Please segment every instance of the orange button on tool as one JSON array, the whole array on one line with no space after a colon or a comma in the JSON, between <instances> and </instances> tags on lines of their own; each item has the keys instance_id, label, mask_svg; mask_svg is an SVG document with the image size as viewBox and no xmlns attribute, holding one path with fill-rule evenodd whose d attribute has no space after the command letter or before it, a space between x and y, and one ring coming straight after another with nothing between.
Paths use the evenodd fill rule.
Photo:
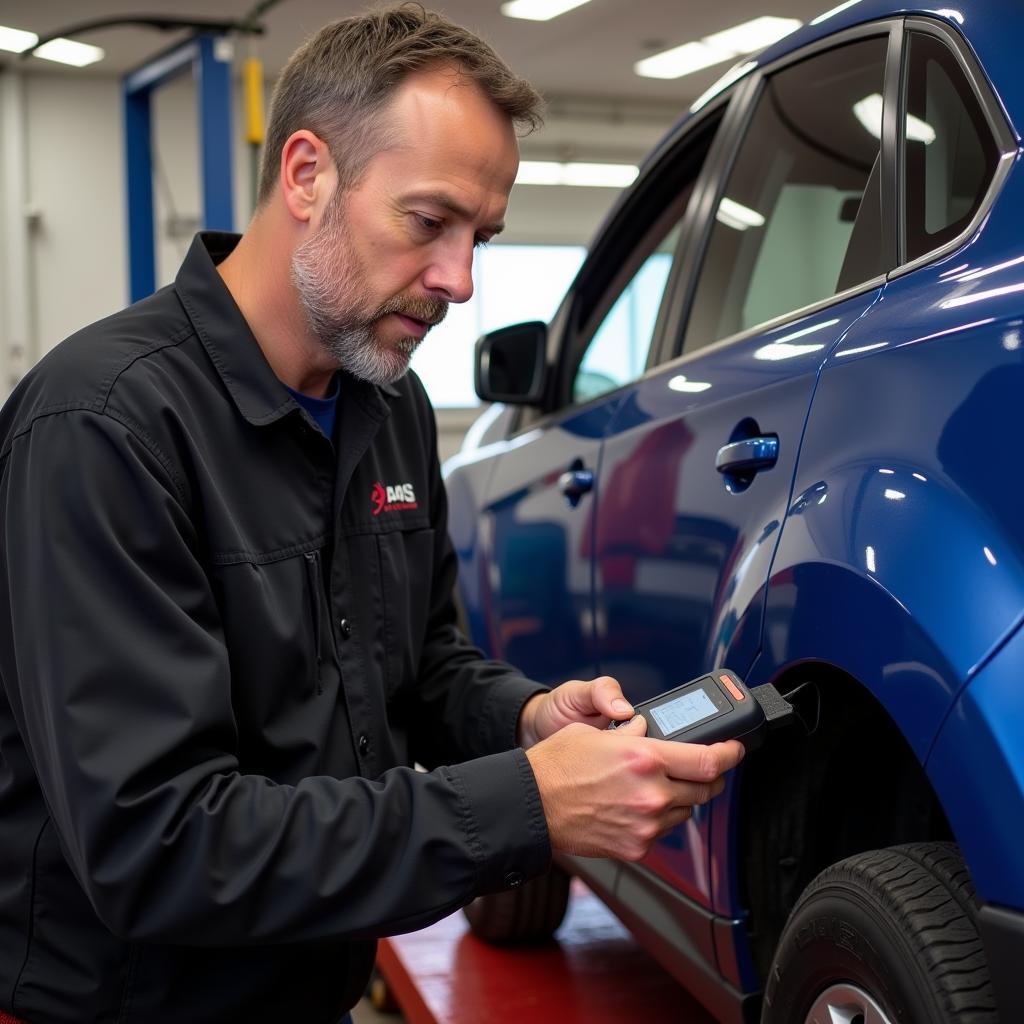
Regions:
<instances>
[{"instance_id":1,"label":"orange button on tool","mask_svg":"<svg viewBox=\"0 0 1024 1024\"><path fill-rule=\"evenodd\" d=\"M728 691L737 701L741 701L745 700L745 696L742 692L726 674L720 674L719 679L724 685Z\"/></svg>"}]
</instances>

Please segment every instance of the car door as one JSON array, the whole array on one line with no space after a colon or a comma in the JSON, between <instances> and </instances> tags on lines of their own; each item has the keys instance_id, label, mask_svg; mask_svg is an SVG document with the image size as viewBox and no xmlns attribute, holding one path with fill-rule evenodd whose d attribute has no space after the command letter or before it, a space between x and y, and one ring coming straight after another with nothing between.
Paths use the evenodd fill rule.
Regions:
<instances>
[{"instance_id":1,"label":"car door","mask_svg":"<svg viewBox=\"0 0 1024 1024\"><path fill-rule=\"evenodd\" d=\"M764 585L789 501L795 461L819 368L828 352L878 298L892 243L882 229L882 108L890 37L885 26L856 31L749 84L747 120L736 128L737 146L730 168L709 168L699 201L707 212L704 233L691 239L689 284L666 319L665 343L675 357L620 391L606 430L594 517L595 645L599 670L619 677L630 700L641 701L723 664L743 675L753 662L760 644ZM737 913L714 883L725 866L710 857L713 804L665 837L639 868L664 880L685 897L730 916ZM619 889L625 899L629 874L638 874L627 865Z\"/></svg>"},{"instance_id":2,"label":"car door","mask_svg":"<svg viewBox=\"0 0 1024 1024\"><path fill-rule=\"evenodd\" d=\"M623 398L623 385L640 377L648 366L661 310L678 253L683 219L720 115L713 113L623 203L574 283L549 332L552 389L545 410L503 442L488 446L486 457L490 470L473 538L474 574L479 589L475 604L486 605L483 642L490 652L511 662L533 677L554 684L569 679L596 676L592 574L592 533L600 446ZM584 355L564 374L565 361L579 351Z\"/></svg>"}]
</instances>

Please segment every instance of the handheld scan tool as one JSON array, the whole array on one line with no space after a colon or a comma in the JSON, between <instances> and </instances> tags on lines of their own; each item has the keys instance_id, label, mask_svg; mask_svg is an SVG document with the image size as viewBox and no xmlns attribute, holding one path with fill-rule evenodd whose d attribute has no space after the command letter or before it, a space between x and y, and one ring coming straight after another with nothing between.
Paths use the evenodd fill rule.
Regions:
<instances>
[{"instance_id":1,"label":"handheld scan tool","mask_svg":"<svg viewBox=\"0 0 1024 1024\"><path fill-rule=\"evenodd\" d=\"M793 712L793 708L770 683L751 690L730 670L721 668L634 706L635 712L646 719L648 737L684 742L708 744L729 739L739 739L748 751L759 746L769 728L786 720ZM608 727L613 729L626 723L614 722Z\"/></svg>"}]
</instances>

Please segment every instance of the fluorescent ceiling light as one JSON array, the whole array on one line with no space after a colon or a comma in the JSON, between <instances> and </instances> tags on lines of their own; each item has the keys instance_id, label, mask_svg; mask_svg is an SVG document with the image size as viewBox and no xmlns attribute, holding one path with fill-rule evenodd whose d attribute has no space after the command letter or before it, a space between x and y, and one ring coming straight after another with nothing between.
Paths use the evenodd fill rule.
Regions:
<instances>
[{"instance_id":1,"label":"fluorescent ceiling light","mask_svg":"<svg viewBox=\"0 0 1024 1024\"><path fill-rule=\"evenodd\" d=\"M957 297L939 304L941 309L955 308L973 303L1014 293L1024 291L1024 282L1006 286Z\"/></svg>"},{"instance_id":2,"label":"fluorescent ceiling light","mask_svg":"<svg viewBox=\"0 0 1024 1024\"><path fill-rule=\"evenodd\" d=\"M884 341L878 343L870 344L840 351L836 352L835 355L838 358L866 352L889 346L889 342Z\"/></svg>"},{"instance_id":3,"label":"fluorescent ceiling light","mask_svg":"<svg viewBox=\"0 0 1024 1024\"><path fill-rule=\"evenodd\" d=\"M770 45L801 27L802 23L799 19L770 16L762 16L729 29L724 30L706 37L702 41L706 44L718 49L727 49L738 55L756 52Z\"/></svg>"},{"instance_id":4,"label":"fluorescent ceiling light","mask_svg":"<svg viewBox=\"0 0 1024 1024\"><path fill-rule=\"evenodd\" d=\"M928 123L908 113L906 121L906 136L909 141L917 141L922 142L927 145L935 141L936 137L936 132Z\"/></svg>"},{"instance_id":5,"label":"fluorescent ceiling light","mask_svg":"<svg viewBox=\"0 0 1024 1024\"><path fill-rule=\"evenodd\" d=\"M805 344L795 345L790 343L794 340L833 326L839 322L839 318L833 318L789 333L777 339L771 343L756 350L754 354L755 359L770 361L777 361L815 352L825 348L824 344Z\"/></svg>"},{"instance_id":6,"label":"fluorescent ceiling light","mask_svg":"<svg viewBox=\"0 0 1024 1024\"><path fill-rule=\"evenodd\" d=\"M690 108L690 113L695 113L702 108L716 96L736 81L743 77L746 73L757 66L755 61L747 61L736 65L718 80L704 93L698 98Z\"/></svg>"},{"instance_id":7,"label":"fluorescent ceiling light","mask_svg":"<svg viewBox=\"0 0 1024 1024\"><path fill-rule=\"evenodd\" d=\"M674 79L724 61L763 49L799 28L802 24L798 19L764 16L708 36L699 41L690 42L644 59L634 64L635 73L644 77Z\"/></svg>"},{"instance_id":8,"label":"fluorescent ceiling light","mask_svg":"<svg viewBox=\"0 0 1024 1024\"><path fill-rule=\"evenodd\" d=\"M545 161L521 161L516 180L516 184L623 188L631 184L638 174L638 168L634 165L621 164L572 162L564 163Z\"/></svg>"},{"instance_id":9,"label":"fluorescent ceiling light","mask_svg":"<svg viewBox=\"0 0 1024 1024\"><path fill-rule=\"evenodd\" d=\"M763 215L727 197L722 198L715 218L727 226L739 230L745 230L750 227L762 227L765 222Z\"/></svg>"},{"instance_id":10,"label":"fluorescent ceiling light","mask_svg":"<svg viewBox=\"0 0 1024 1024\"><path fill-rule=\"evenodd\" d=\"M634 63L634 71L638 76L665 79L675 79L722 62L736 56L732 50L711 47L701 42L690 42Z\"/></svg>"},{"instance_id":11,"label":"fluorescent ceiling light","mask_svg":"<svg viewBox=\"0 0 1024 1024\"><path fill-rule=\"evenodd\" d=\"M5 26L0 26L0 50L18 53L22 52L35 44L38 40L38 36L34 33Z\"/></svg>"},{"instance_id":12,"label":"fluorescent ceiling light","mask_svg":"<svg viewBox=\"0 0 1024 1024\"><path fill-rule=\"evenodd\" d=\"M857 119L872 136L880 140L882 133L882 119L883 99L881 95L876 93L863 98L853 105L853 112ZM936 135L935 131L927 122L908 114L906 125L906 136L909 141L918 141L928 145L935 141Z\"/></svg>"},{"instance_id":13,"label":"fluorescent ceiling light","mask_svg":"<svg viewBox=\"0 0 1024 1024\"><path fill-rule=\"evenodd\" d=\"M797 330L775 340L774 344L782 344L827 328L839 323L839 318L834 318Z\"/></svg>"},{"instance_id":14,"label":"fluorescent ceiling light","mask_svg":"<svg viewBox=\"0 0 1024 1024\"><path fill-rule=\"evenodd\" d=\"M1024 255L999 264L964 274L962 276L955 278L958 282L974 280L1003 270L1009 267L1017 265L1024 262ZM966 269L966 264L956 270Z\"/></svg>"},{"instance_id":15,"label":"fluorescent ceiling light","mask_svg":"<svg viewBox=\"0 0 1024 1024\"><path fill-rule=\"evenodd\" d=\"M105 51L99 47L64 38L56 38L46 43L35 51L32 56L77 67L82 67L104 59Z\"/></svg>"},{"instance_id":16,"label":"fluorescent ceiling light","mask_svg":"<svg viewBox=\"0 0 1024 1024\"><path fill-rule=\"evenodd\" d=\"M891 500L901 500L905 499L906 495L905 493L894 489L890 489L886 488L884 492L884 497Z\"/></svg>"},{"instance_id":17,"label":"fluorescent ceiling light","mask_svg":"<svg viewBox=\"0 0 1024 1024\"><path fill-rule=\"evenodd\" d=\"M563 165L555 162L535 161L521 161L515 181L516 184L542 185L559 185L563 183Z\"/></svg>"},{"instance_id":18,"label":"fluorescent ceiling light","mask_svg":"<svg viewBox=\"0 0 1024 1024\"><path fill-rule=\"evenodd\" d=\"M510 0L501 5L501 12L508 17L539 21L549 20L589 2L589 0Z\"/></svg>"},{"instance_id":19,"label":"fluorescent ceiling light","mask_svg":"<svg viewBox=\"0 0 1024 1024\"><path fill-rule=\"evenodd\" d=\"M754 358L765 361L779 361L819 351L824 348L824 344L811 344L795 345L776 342L760 348L754 352Z\"/></svg>"},{"instance_id":20,"label":"fluorescent ceiling light","mask_svg":"<svg viewBox=\"0 0 1024 1024\"><path fill-rule=\"evenodd\" d=\"M685 393L699 393L710 389L713 385L709 382L705 382L689 381L685 375L676 375L669 380L668 387L675 391Z\"/></svg>"},{"instance_id":21,"label":"fluorescent ceiling light","mask_svg":"<svg viewBox=\"0 0 1024 1024\"><path fill-rule=\"evenodd\" d=\"M566 163L564 184L572 186L627 187L634 181L638 173L638 169L635 165L584 163Z\"/></svg>"},{"instance_id":22,"label":"fluorescent ceiling light","mask_svg":"<svg viewBox=\"0 0 1024 1024\"><path fill-rule=\"evenodd\" d=\"M811 21L810 25L814 26L823 22L862 1L860 0L846 0L846 2L842 3L818 16Z\"/></svg>"},{"instance_id":23,"label":"fluorescent ceiling light","mask_svg":"<svg viewBox=\"0 0 1024 1024\"><path fill-rule=\"evenodd\" d=\"M876 93L865 97L853 104L853 113L862 126L875 138L880 140L882 135L883 96Z\"/></svg>"}]
</instances>

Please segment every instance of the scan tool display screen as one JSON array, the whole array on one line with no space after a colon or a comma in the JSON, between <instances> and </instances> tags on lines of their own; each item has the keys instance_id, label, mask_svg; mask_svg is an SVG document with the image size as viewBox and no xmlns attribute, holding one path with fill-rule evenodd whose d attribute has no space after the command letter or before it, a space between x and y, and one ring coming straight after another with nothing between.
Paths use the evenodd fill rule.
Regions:
<instances>
[{"instance_id":1,"label":"scan tool display screen","mask_svg":"<svg viewBox=\"0 0 1024 1024\"><path fill-rule=\"evenodd\" d=\"M698 688L682 695L664 704L650 708L650 713L665 736L689 727L716 714L719 710L704 689Z\"/></svg>"}]
</instances>

